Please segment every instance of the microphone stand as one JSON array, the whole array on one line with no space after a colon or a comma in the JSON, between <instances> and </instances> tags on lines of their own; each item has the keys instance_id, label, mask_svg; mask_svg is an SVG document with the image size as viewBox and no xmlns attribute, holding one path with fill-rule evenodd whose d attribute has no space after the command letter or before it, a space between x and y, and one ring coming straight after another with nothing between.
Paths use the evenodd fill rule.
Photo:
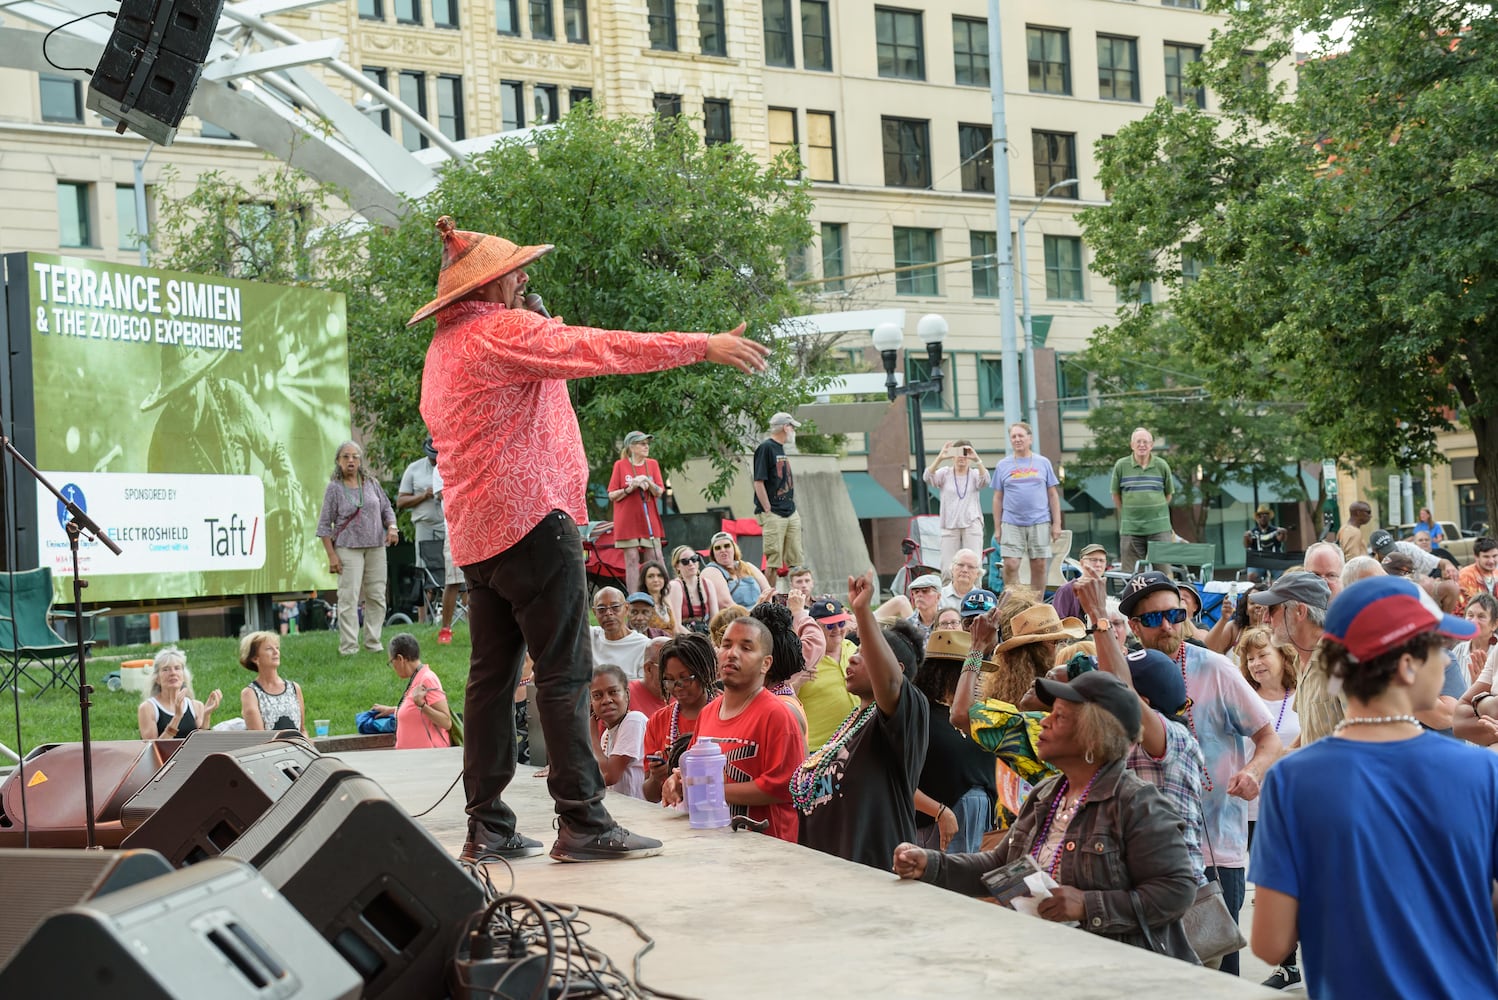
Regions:
<instances>
[{"instance_id":1,"label":"microphone stand","mask_svg":"<svg viewBox=\"0 0 1498 1000\"><path fill-rule=\"evenodd\" d=\"M69 515L65 526L71 553L73 584L73 606L78 674L78 689L81 723L81 739L83 750L83 775L85 810L86 848L97 848L95 826L90 717L92 686L87 683L85 656L87 649L83 634L82 589L88 585L79 574L79 537L85 532L94 540L100 542L116 555L122 554L119 547L81 507L61 493L40 471L15 448L11 438L0 434L0 446L25 468L33 478L57 498ZM10 553L10 560L14 565L15 553ZM24 782L24 762L20 770ZM12 635L18 641L20 636Z\"/></svg>"}]
</instances>

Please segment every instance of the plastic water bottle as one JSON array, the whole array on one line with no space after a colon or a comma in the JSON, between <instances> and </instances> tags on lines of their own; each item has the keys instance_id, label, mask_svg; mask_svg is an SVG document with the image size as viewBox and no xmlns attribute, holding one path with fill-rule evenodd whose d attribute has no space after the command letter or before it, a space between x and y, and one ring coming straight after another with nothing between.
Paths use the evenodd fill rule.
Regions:
<instances>
[{"instance_id":1,"label":"plastic water bottle","mask_svg":"<svg viewBox=\"0 0 1498 1000\"><path fill-rule=\"evenodd\" d=\"M724 771L727 761L716 741L710 738L700 738L681 756L680 767L690 826L695 829L721 828L730 824L730 813L724 797Z\"/></svg>"}]
</instances>

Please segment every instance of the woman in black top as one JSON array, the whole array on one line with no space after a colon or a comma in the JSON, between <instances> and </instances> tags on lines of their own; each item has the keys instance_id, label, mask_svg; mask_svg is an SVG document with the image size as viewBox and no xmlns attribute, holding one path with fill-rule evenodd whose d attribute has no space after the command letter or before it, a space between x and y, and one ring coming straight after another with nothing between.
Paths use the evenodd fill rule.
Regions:
<instances>
[{"instance_id":1,"label":"woman in black top","mask_svg":"<svg viewBox=\"0 0 1498 1000\"><path fill-rule=\"evenodd\" d=\"M211 728L211 715L221 702L221 691L213 690L206 701L193 700L191 672L187 669L184 652L173 645L161 650L155 657L152 685L138 712L138 722L142 739L169 738L184 738L194 730Z\"/></svg>"},{"instance_id":2,"label":"woman in black top","mask_svg":"<svg viewBox=\"0 0 1498 1000\"><path fill-rule=\"evenodd\" d=\"M925 694L932 707L926 756L916 796L918 842L922 847L970 854L980 849L983 834L993 825L996 790L994 756L953 726L948 716L972 638L964 631L936 630L928 638L924 660L913 684Z\"/></svg>"}]
</instances>

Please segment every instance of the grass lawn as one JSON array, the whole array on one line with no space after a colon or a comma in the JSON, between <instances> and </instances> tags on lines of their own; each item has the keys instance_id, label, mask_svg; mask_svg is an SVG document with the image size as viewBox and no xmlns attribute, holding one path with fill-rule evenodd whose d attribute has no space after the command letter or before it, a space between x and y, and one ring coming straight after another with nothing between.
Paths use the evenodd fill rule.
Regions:
<instances>
[{"instance_id":1,"label":"grass lawn","mask_svg":"<svg viewBox=\"0 0 1498 1000\"><path fill-rule=\"evenodd\" d=\"M302 685L310 733L313 719L329 719L331 734L354 734L356 714L375 703L394 704L406 686L388 665L388 653L361 652L348 658L338 655L336 630L282 635L281 675ZM142 694L108 690L104 680L120 660L151 658L160 645L97 648L88 661L88 678L95 688L90 715L92 737L97 740L139 739L137 713ZM216 723L239 716L240 692L255 675L238 665L238 638L207 638L182 641L196 697L201 700L217 687L224 699L212 720ZM78 696L72 691L54 688L36 699L23 681L20 702L21 742L26 750L43 743L78 741L82 737ZM457 625L451 645L437 645L435 624L384 628L382 640L385 644L400 631L410 631L420 642L422 659L434 669L453 703L460 706L469 666L470 640L467 624ZM16 709L8 691L0 699L0 741L16 750Z\"/></svg>"}]
</instances>

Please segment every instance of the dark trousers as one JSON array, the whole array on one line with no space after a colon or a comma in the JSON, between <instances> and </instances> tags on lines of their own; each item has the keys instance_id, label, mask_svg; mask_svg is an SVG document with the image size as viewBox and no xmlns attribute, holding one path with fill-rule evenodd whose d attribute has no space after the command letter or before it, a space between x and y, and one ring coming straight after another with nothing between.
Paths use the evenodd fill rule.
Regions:
<instances>
[{"instance_id":1,"label":"dark trousers","mask_svg":"<svg viewBox=\"0 0 1498 1000\"><path fill-rule=\"evenodd\" d=\"M469 587L469 615L472 650L465 700L464 783L469 817L501 835L515 832L516 816L500 798L516 771L515 691L528 649L533 660L538 713L549 759L548 785L557 812L569 829L587 834L608 830L614 823L602 804L605 786L589 742L589 690L592 672L591 645L587 625L587 597L583 550L577 526L567 513L554 510L514 546L484 561L463 568Z\"/></svg>"},{"instance_id":2,"label":"dark trousers","mask_svg":"<svg viewBox=\"0 0 1498 1000\"><path fill-rule=\"evenodd\" d=\"M1235 922L1239 922L1239 915L1246 896L1246 869L1240 867L1236 868L1208 866L1206 870L1207 879L1215 879L1221 883L1224 901ZM1240 960L1239 953L1235 951L1224 956L1221 962L1220 971L1236 976L1240 974Z\"/></svg>"}]
</instances>

